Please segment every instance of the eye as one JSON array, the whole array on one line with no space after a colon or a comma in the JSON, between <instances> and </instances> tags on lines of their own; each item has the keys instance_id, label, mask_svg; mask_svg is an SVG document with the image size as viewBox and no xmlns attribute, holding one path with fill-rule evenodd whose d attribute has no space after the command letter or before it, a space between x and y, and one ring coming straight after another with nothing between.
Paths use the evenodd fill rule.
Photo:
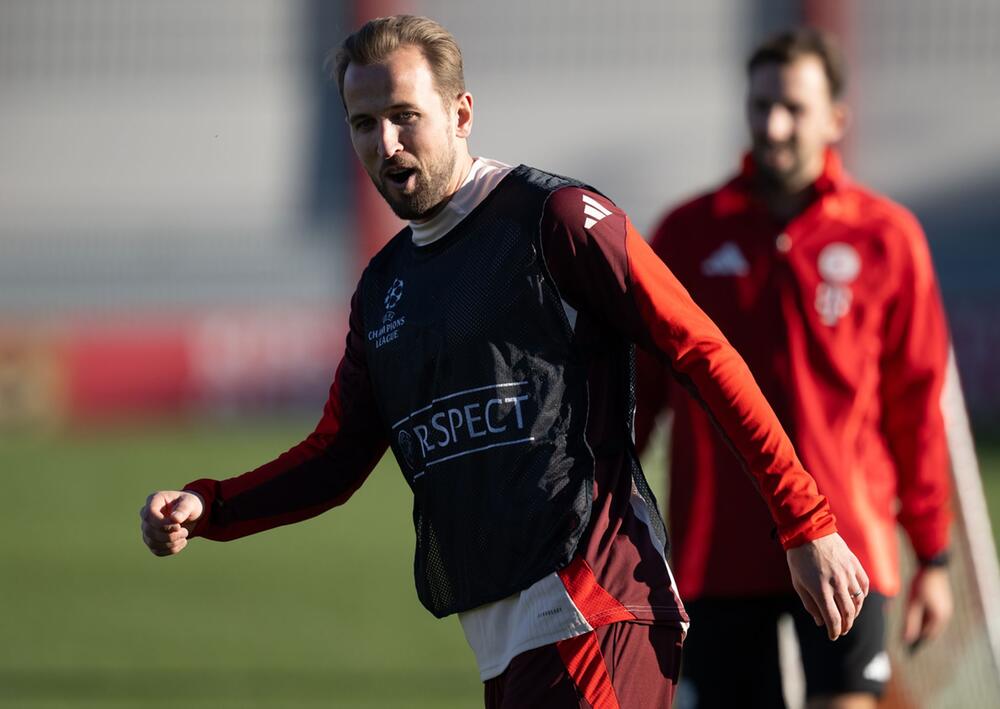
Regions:
<instances>
[{"instance_id":1,"label":"eye","mask_svg":"<svg viewBox=\"0 0 1000 709\"><path fill-rule=\"evenodd\" d=\"M376 122L371 117L359 117L353 121L351 125L353 130L356 132L365 132L372 129Z\"/></svg>"},{"instance_id":2,"label":"eye","mask_svg":"<svg viewBox=\"0 0 1000 709\"><path fill-rule=\"evenodd\" d=\"M415 121L419 115L413 111L403 111L398 113L396 117L397 122L404 123L409 123Z\"/></svg>"}]
</instances>

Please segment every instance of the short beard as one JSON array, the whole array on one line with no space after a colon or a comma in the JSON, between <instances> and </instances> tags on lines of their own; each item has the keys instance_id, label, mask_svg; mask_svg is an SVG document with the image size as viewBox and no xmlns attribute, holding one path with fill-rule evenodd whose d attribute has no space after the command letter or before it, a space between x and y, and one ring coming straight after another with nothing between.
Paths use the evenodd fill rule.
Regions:
<instances>
[{"instance_id":1,"label":"short beard","mask_svg":"<svg viewBox=\"0 0 1000 709\"><path fill-rule=\"evenodd\" d=\"M375 186L397 217L409 221L427 218L446 199L446 193L454 171L456 160L456 151L453 145L449 145L449 151L438 161L428 164L426 173L421 170L415 173L416 182L414 191L410 195L394 196L383 186L380 180L372 179Z\"/></svg>"},{"instance_id":2,"label":"short beard","mask_svg":"<svg viewBox=\"0 0 1000 709\"><path fill-rule=\"evenodd\" d=\"M764 151L767 146L760 145L753 148L755 168L763 184L770 190L781 192L790 191L798 187L804 166L796 153L792 150L795 158L791 167L783 170L779 170L767 165L764 160L760 158L758 151Z\"/></svg>"}]
</instances>

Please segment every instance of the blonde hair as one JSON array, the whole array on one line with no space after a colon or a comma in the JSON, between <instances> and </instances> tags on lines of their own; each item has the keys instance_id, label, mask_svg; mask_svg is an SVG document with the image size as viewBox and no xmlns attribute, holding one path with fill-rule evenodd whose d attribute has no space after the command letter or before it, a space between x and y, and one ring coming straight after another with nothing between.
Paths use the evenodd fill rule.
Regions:
<instances>
[{"instance_id":1,"label":"blonde hair","mask_svg":"<svg viewBox=\"0 0 1000 709\"><path fill-rule=\"evenodd\" d=\"M344 78L349 64L368 65L381 63L393 52L402 46L415 46L420 49L431 68L437 91L445 102L453 100L465 92L462 56L461 51L454 37L442 26L429 18L407 15L395 15L371 20L345 39L340 47L327 58L327 65L333 64L332 77L336 78L342 101Z\"/></svg>"}]
</instances>

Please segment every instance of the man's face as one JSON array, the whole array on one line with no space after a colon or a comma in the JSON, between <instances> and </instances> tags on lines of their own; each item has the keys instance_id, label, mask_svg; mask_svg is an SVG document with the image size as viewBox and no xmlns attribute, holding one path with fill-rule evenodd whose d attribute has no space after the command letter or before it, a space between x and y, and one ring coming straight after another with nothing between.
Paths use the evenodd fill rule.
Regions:
<instances>
[{"instance_id":1,"label":"man's face","mask_svg":"<svg viewBox=\"0 0 1000 709\"><path fill-rule=\"evenodd\" d=\"M462 178L458 161L459 150L465 150L463 141L471 129L471 96L464 94L446 102L437 91L431 69L420 50L413 46L404 46L391 53L384 63L363 66L350 63L344 76L343 93L354 150L374 184L396 214L402 219L419 220L429 218L444 201L456 191Z\"/></svg>"},{"instance_id":2,"label":"man's face","mask_svg":"<svg viewBox=\"0 0 1000 709\"><path fill-rule=\"evenodd\" d=\"M755 164L765 178L779 188L790 191L800 190L812 183L822 173L825 148L839 140L843 133L845 118L843 106L833 101L821 59L807 54L787 64L767 63L757 66L750 75L747 112L752 141L752 152Z\"/></svg>"}]
</instances>

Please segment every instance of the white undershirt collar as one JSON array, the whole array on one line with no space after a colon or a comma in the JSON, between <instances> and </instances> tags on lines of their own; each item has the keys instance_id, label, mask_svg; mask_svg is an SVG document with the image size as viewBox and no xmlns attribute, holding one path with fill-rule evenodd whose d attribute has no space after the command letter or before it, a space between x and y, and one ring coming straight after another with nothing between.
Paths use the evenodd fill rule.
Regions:
<instances>
[{"instance_id":1,"label":"white undershirt collar","mask_svg":"<svg viewBox=\"0 0 1000 709\"><path fill-rule=\"evenodd\" d=\"M513 168L505 163L484 158L476 158L473 163L464 181L440 213L425 222L419 223L410 222L413 243L418 247L428 245L438 240L446 234L483 201L486 197Z\"/></svg>"}]
</instances>

